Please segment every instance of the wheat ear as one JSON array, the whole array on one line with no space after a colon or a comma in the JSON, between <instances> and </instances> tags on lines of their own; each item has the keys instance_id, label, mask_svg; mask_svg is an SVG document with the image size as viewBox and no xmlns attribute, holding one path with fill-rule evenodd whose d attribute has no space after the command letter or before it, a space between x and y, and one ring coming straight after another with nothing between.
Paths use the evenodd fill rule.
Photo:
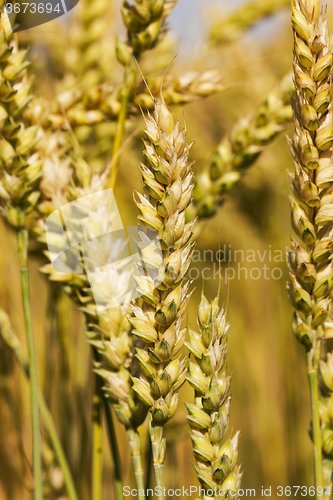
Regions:
<instances>
[{"instance_id":1,"label":"wheat ear","mask_svg":"<svg viewBox=\"0 0 333 500\"><path fill-rule=\"evenodd\" d=\"M93 295L87 275L73 272L65 274L54 269L50 263L41 269L54 281L61 281L67 294L80 305L85 315L87 337L93 349L95 361L95 371L98 377L102 379L102 386L97 386L95 420L96 438L100 439L101 417L101 398L100 389L103 389L103 399L111 403L118 419L125 427L128 434L134 469L138 489L143 489L143 472L141 462L140 437L137 429L145 419L148 410L133 390L131 377L137 375L137 371L131 328L127 318L130 313L127 305L119 306L115 298L116 292L125 297L124 304L130 299L126 295L128 291L126 280L123 279L121 266L111 265L99 269L100 262L96 263L95 273L99 284L95 286ZM112 248L93 236L96 232L96 225L111 221L114 214L105 203L97 204L99 213L96 215L96 204L90 202L89 194L103 192L105 185L105 175L91 175L89 168L82 160L74 165L72 187L64 193L62 183L54 182L53 168L58 168L58 163L52 153L53 161L48 161L41 184L43 191L43 208L46 213L50 210L50 206L64 196L68 202L82 197L86 200L84 210L76 221L74 212L71 220L73 225L77 224L77 231L82 231L82 240L91 239L91 255L98 259L108 259L111 253L115 262L119 262L122 258L123 247L126 242L122 241L113 242ZM120 500L123 496L116 444L112 439L111 446L114 460L116 497ZM95 301L96 295L106 309L97 311ZM96 476L101 472L100 461L96 460ZM105 407L106 416L110 415L108 406ZM96 482L96 495L101 496ZM112 426L108 425L111 438L112 436ZM119 255L113 253L119 249Z\"/></svg>"},{"instance_id":2,"label":"wheat ear","mask_svg":"<svg viewBox=\"0 0 333 500\"><path fill-rule=\"evenodd\" d=\"M187 217L189 221L195 218L204 219L215 215L223 203L225 196L239 181L247 171L258 159L268 146L274 142L279 135L291 126L293 117L290 102L290 94L294 95L294 88L291 75L287 75L278 87L269 93L264 102L260 104L253 114L239 121L234 127L230 135L226 136L214 152L210 162L196 177L196 186L194 192L194 200L188 210ZM202 229L202 225L196 224L196 233Z\"/></svg>"},{"instance_id":3,"label":"wheat ear","mask_svg":"<svg viewBox=\"0 0 333 500\"><path fill-rule=\"evenodd\" d=\"M67 118L73 128L82 125L93 125L108 120L114 121L118 119L121 110L122 90L122 85L115 86L110 82L95 86L88 90L82 91L76 88L65 91L59 94L51 106L50 113L44 113L43 128L56 131L64 127ZM180 105L187 104L199 99L208 97L225 89L221 73L217 71L206 71L202 72L188 72L178 77L166 77L163 86L164 99L167 105ZM149 93L146 89L144 81L138 81L129 89L128 116L136 116L140 113L139 104L144 111L154 109L154 104ZM152 94L156 97L158 96L162 77L148 79L148 85ZM29 111L33 121L40 121L40 116L33 117L33 111L37 104L32 104ZM40 100L40 107L43 108L43 104Z\"/></svg>"},{"instance_id":4,"label":"wheat ear","mask_svg":"<svg viewBox=\"0 0 333 500\"><path fill-rule=\"evenodd\" d=\"M191 429L191 436L193 451L196 461L195 467L201 486L205 492L202 498L222 498L220 491L224 491L223 498L237 498L237 492L240 486L241 475L240 468L237 464L239 431L224 443L222 442L228 430L229 424L229 414L231 398L229 392L231 377L227 375L224 369L227 350L226 345L226 337L229 327L226 321L225 311L219 307L219 300L217 296L210 304L202 293L198 314L198 321L199 333L189 329L189 341L185 343L196 361L189 360L189 376L186 378L195 391L195 404L186 404L189 414L187 418Z\"/></svg>"},{"instance_id":5,"label":"wheat ear","mask_svg":"<svg viewBox=\"0 0 333 500\"><path fill-rule=\"evenodd\" d=\"M133 58L139 60L142 54L146 51L156 46L165 30L165 21L178 1L152 0L136 0L132 5L125 0L122 5L121 12L124 24L127 30L127 39L124 43L118 36L116 40L116 53L118 60L124 67L124 75L120 98L120 107L112 151L113 162L108 186L114 189L116 181L118 167L120 160L119 152L121 147L124 132L125 122L127 116L130 97L136 78L136 69L133 65Z\"/></svg>"},{"instance_id":6,"label":"wheat ear","mask_svg":"<svg viewBox=\"0 0 333 500\"><path fill-rule=\"evenodd\" d=\"M211 29L210 38L215 45L225 45L235 41L247 30L265 18L272 15L283 7L287 7L291 2L288 0L253 0L246 3L226 18L214 23Z\"/></svg>"},{"instance_id":7,"label":"wheat ear","mask_svg":"<svg viewBox=\"0 0 333 500\"><path fill-rule=\"evenodd\" d=\"M317 487L323 486L322 461L322 442L319 409L318 370L323 332L323 326L331 306L330 292L333 286L333 270L331 256L332 239L331 232L333 217L332 190L333 186L332 169L332 151L333 137L331 92L332 82L332 57L327 29L326 12L320 8L319 0L294 0L292 4L292 22L294 33L294 76L296 91L296 98L293 102L295 129L294 139L290 141L291 150L295 163L295 174L290 176L292 194L290 198L292 213L292 225L302 244L292 240L292 247L288 254L290 281L288 285L289 298L295 309L293 327L295 335L306 347L307 368L311 394L312 436L314 447L315 471L315 482Z\"/></svg>"},{"instance_id":8,"label":"wheat ear","mask_svg":"<svg viewBox=\"0 0 333 500\"><path fill-rule=\"evenodd\" d=\"M142 164L140 168L143 179L145 192L144 196L138 193L137 205L140 211L139 224L152 230L161 246L162 254L142 251L142 262L151 273L138 279L138 291L142 298L133 309L134 316L130 321L134 329L132 333L147 343L146 349L137 348L136 357L140 365L141 377L133 379L133 389L150 409L151 424L150 428L156 484L163 487L163 466L165 455L165 440L163 436L163 426L175 413L178 403L178 391L185 380L187 368L185 359L172 359L180 350L184 342L185 332L181 327L189 298L188 290L189 284L184 278L190 264L193 246L188 244L192 232L193 222L185 224L185 211L191 200L193 175L191 166L188 162L190 146L186 141L186 130L180 130L179 122L175 123L162 97L155 104L154 115L146 117L146 128L145 155L148 161L148 167Z\"/></svg>"},{"instance_id":9,"label":"wheat ear","mask_svg":"<svg viewBox=\"0 0 333 500\"><path fill-rule=\"evenodd\" d=\"M81 0L77 7L76 14L69 32L68 48L63 55L67 68L66 80L72 84L79 84L81 88L88 88L101 82L108 76L104 63L105 61L101 55L104 54L106 48L105 37L114 7L108 0Z\"/></svg>"}]
</instances>

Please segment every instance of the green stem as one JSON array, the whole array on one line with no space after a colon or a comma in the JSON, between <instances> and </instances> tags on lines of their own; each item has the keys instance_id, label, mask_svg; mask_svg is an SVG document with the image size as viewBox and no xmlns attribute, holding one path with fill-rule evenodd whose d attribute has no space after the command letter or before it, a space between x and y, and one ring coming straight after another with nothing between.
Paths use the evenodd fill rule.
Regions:
<instances>
[{"instance_id":1,"label":"green stem","mask_svg":"<svg viewBox=\"0 0 333 500\"><path fill-rule=\"evenodd\" d=\"M150 432L151 440L152 444L153 460L153 465L155 478L155 482L156 486L160 488L162 494L158 497L162 500L165 500L164 488L163 467L164 460L165 456L165 438L163 438L163 425L156 425L151 419Z\"/></svg>"},{"instance_id":2,"label":"green stem","mask_svg":"<svg viewBox=\"0 0 333 500\"><path fill-rule=\"evenodd\" d=\"M121 109L118 117L116 133L114 140L112 152L112 164L109 187L113 189L115 188L118 170L120 159L120 150L122 143L125 121L126 121L128 104L129 100L129 92L124 92L121 98Z\"/></svg>"},{"instance_id":3,"label":"green stem","mask_svg":"<svg viewBox=\"0 0 333 500\"><path fill-rule=\"evenodd\" d=\"M72 433L71 428L72 406L71 383L71 372L70 355L73 351L73 335L71 335L71 317L69 313L70 306L68 302L70 298L62 291L58 290L55 306L56 308L56 320L58 344L60 349L59 371L60 379L59 384L58 397L62 403L61 419L59 421L59 433L63 440L66 452L70 456L71 450L71 446L69 437Z\"/></svg>"},{"instance_id":4,"label":"green stem","mask_svg":"<svg viewBox=\"0 0 333 500\"><path fill-rule=\"evenodd\" d=\"M29 276L27 255L28 251L28 232L25 227L17 232L18 250L21 279L21 285L23 305L25 326L29 359L30 375L32 426L33 462L34 484L34 500L43 500L42 479L42 464L41 455L40 432L37 379L36 360L32 320L29 283Z\"/></svg>"},{"instance_id":5,"label":"green stem","mask_svg":"<svg viewBox=\"0 0 333 500\"><path fill-rule=\"evenodd\" d=\"M317 341L315 348L307 352L306 361L307 359L307 369L310 391L311 406L312 426L312 430L314 453L315 477L315 488L322 487L323 485L322 462L322 445L321 430L319 408L319 398L318 375L318 367L320 355L320 341ZM321 496L316 495L317 500L319 500Z\"/></svg>"},{"instance_id":6,"label":"green stem","mask_svg":"<svg viewBox=\"0 0 333 500\"><path fill-rule=\"evenodd\" d=\"M150 435L147 436L146 456L146 473L145 488L146 492L150 487L151 481L152 459L152 447L151 442Z\"/></svg>"},{"instance_id":7,"label":"green stem","mask_svg":"<svg viewBox=\"0 0 333 500\"><path fill-rule=\"evenodd\" d=\"M127 433L129 440L129 444L131 453L131 457L135 476L136 486L138 492L137 497L145 500L145 492L143 495L139 495L139 491L141 490L144 492L145 488L144 477L144 472L142 467L141 446L141 439L139 433L137 429L127 428Z\"/></svg>"},{"instance_id":8,"label":"green stem","mask_svg":"<svg viewBox=\"0 0 333 500\"><path fill-rule=\"evenodd\" d=\"M153 468L154 466L154 471L156 486L160 488L160 491L163 493L160 495L160 499L165 500L164 489L163 469L163 464L154 463Z\"/></svg>"},{"instance_id":9,"label":"green stem","mask_svg":"<svg viewBox=\"0 0 333 500\"><path fill-rule=\"evenodd\" d=\"M112 151L112 162L110 178L108 187L113 189L115 188L119 164L120 159L120 155L123 138L125 123L127 117L128 107L130 95L131 85L135 80L135 74L134 70L126 69L125 74L123 88L121 96L121 108L118 117L115 136Z\"/></svg>"},{"instance_id":10,"label":"green stem","mask_svg":"<svg viewBox=\"0 0 333 500\"><path fill-rule=\"evenodd\" d=\"M95 390L93 398L93 445L92 468L92 500L102 500L102 445L103 439L102 430L102 402L103 398L102 393L102 380L97 374L95 377Z\"/></svg>"}]
</instances>

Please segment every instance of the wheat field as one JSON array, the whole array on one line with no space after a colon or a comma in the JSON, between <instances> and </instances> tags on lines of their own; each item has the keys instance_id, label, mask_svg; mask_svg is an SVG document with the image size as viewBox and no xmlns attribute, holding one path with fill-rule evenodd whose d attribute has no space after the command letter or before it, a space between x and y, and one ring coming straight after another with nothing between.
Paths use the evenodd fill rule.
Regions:
<instances>
[{"instance_id":1,"label":"wheat field","mask_svg":"<svg viewBox=\"0 0 333 500\"><path fill-rule=\"evenodd\" d=\"M246 10L245 4L232 6L232 16L223 0L200 5L202 40L194 52L177 38L177 23L181 23L183 33L194 29L186 22L190 1L182 8L182 0L174 8L170 23L164 21L157 39L151 28L149 43L133 34L128 42L119 3L113 0L82 0L69 15L14 35L21 49L30 48L26 56L31 65L22 69L22 80L34 97L13 119L38 128L39 142L31 147L44 162L34 188L42 194L23 224L29 232L29 261L31 302L38 384L52 415L80 500L120 499L115 495L115 468L110 452L105 419L101 429L101 480L99 488L92 473L94 447L91 404L96 390L91 335L90 318L76 294L79 284L52 280L43 232L45 218L60 205L93 192L92 184L111 162L108 186L113 188L123 226L136 226L140 207L133 193L168 188L165 180L143 186L141 163L147 164L142 137L165 155L161 146L143 131L147 128L147 107L152 114L155 108L140 72L144 75L150 90L158 99L161 82L168 112L186 128L191 164L181 180L184 186L193 168L194 200L187 210L187 223L197 218L193 231L196 242L187 274L193 290L186 310L177 313L184 326L198 331L197 316L202 290L210 303L220 290L220 304L230 325L227 342L227 373L232 374L229 437L240 431L237 463L242 469L241 488L256 490L256 497L261 497L261 488L271 488L271 498L278 498L278 487L314 486L313 447L309 437L311 416L304 348L292 333L292 310L287 294L288 268L286 254L291 234L288 172L295 170L287 139L294 135L290 95L292 91L293 35L290 23L290 1L252 1L258 8ZM31 387L12 350L0 336L0 500L22 500L34 498L33 452L31 424ZM166 418L163 437L167 440L163 479L169 489L198 485L185 403L194 403L194 390L188 382L181 386L176 416ZM19 230L9 215L4 207L0 224L0 308L7 313L27 359L28 354L22 300L16 234ZM41 415L43 499L71 499ZM127 431L111 411L118 443L123 484L135 486ZM145 472L150 453L148 416L138 430L141 439L142 459ZM217 155L225 153L234 162L223 185ZM328 26L333 34L333 3L328 0ZM119 118L124 98L127 102L127 115L122 124ZM161 307L144 301L137 307L143 311ZM180 355L187 356L188 332ZM146 330L139 338L151 344ZM255 149L246 149L256 134ZM141 385L130 396L140 398ZM158 218L169 221L154 205ZM153 396L148 409L155 407L157 396ZM139 328L134 321L123 329ZM0 178L7 166L2 158ZM48 173L45 160L56 170ZM185 251L188 239L177 246ZM191 256L183 254L182 266ZM172 293L173 283L163 294ZM88 301L89 291L81 291ZM91 323L102 326L95 317ZM131 57L135 55L141 71ZM165 324L158 333L165 334Z\"/></svg>"}]
</instances>

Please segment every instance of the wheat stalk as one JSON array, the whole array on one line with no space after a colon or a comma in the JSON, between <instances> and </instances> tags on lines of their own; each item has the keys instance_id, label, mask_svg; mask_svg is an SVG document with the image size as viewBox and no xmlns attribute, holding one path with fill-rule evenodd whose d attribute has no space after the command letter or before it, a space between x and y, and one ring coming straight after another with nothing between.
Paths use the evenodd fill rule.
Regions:
<instances>
[{"instance_id":1,"label":"wheat stalk","mask_svg":"<svg viewBox=\"0 0 333 500\"><path fill-rule=\"evenodd\" d=\"M157 251L142 252L141 258L144 266L149 270L149 275L137 279L138 286L137 290L143 301L133 307L134 317L129 320L134 329L133 334L147 343L146 349L137 348L136 355L142 374L140 378L133 378L133 389L149 408L151 417L150 428L156 484L163 488L163 466L166 448L163 427L174 415L178 404L178 391L186 378L186 360L172 359L180 350L184 342L185 332L181 327L189 298L188 289L190 284L183 279L190 264L193 246L188 244L192 232L193 222L185 224L185 211L191 200L193 186L192 182L193 174L187 157L191 146L186 143L185 130L180 130L179 122L175 123L161 95L161 100L155 101L154 115L146 118L146 128L145 155L148 161L148 166L141 164L140 168L143 179L145 192L144 196L138 193L136 203L140 211L139 224L148 228L153 232L150 237L154 242L154 232L162 250L162 255Z\"/></svg>"},{"instance_id":2,"label":"wheat stalk","mask_svg":"<svg viewBox=\"0 0 333 500\"><path fill-rule=\"evenodd\" d=\"M223 444L223 440L228 430L229 424L230 396L229 392L231 377L226 375L226 370L222 371L225 364L226 354L226 337L229 327L226 322L225 311L219 307L219 300L217 296L210 304L207 300L203 293L198 311L198 319L199 333L189 329L189 341L185 343L196 361L189 360L189 376L186 378L195 391L195 404L186 404L189 414L187 418L191 429L191 436L193 451L196 461L195 468L201 485L205 492L202 498L237 498L238 494L231 493L232 489L237 493L240 486L241 477L240 466L237 466L239 432Z\"/></svg>"},{"instance_id":3,"label":"wheat stalk","mask_svg":"<svg viewBox=\"0 0 333 500\"><path fill-rule=\"evenodd\" d=\"M30 299L28 264L28 218L34 211L40 195L38 185L41 174L42 162L37 153L33 155L33 150L38 141L37 133L38 127L25 127L22 115L23 110L30 100L31 82L26 72L29 62L25 59L27 51L19 48L6 12L2 9L0 13L0 51L1 57L0 68L2 77L0 101L0 131L1 135L0 152L0 212L15 229L17 236L23 306L28 349L29 354L32 424L33 456L34 488L34 500L41 500L43 495L42 490L42 470L37 378L35 349ZM14 18L10 21L14 23Z\"/></svg>"},{"instance_id":4,"label":"wheat stalk","mask_svg":"<svg viewBox=\"0 0 333 500\"><path fill-rule=\"evenodd\" d=\"M143 489L143 474L141 462L140 437L137 429L146 418L147 409L133 390L131 377L137 375L137 368L134 356L134 348L128 320L129 310L126 304L130 301L128 285L122 266L116 264L101 268L98 266L107 264L109 259L114 262L121 261L125 241L112 241L106 242L94 237L100 224L105 224L109 229L114 215L107 204L96 205L95 201L90 201L89 195L103 191L107 175L92 175L84 161L76 162L72 169L73 180L77 186L64 191L63 174L61 183L57 182L53 169L58 169L58 161L55 161L54 152L51 148L51 156L54 161L48 161L41 184L44 199L40 205L45 213L55 207L54 203L62 197L68 201L85 198L84 212L78 215L73 212L71 222L76 227L82 241L91 240L90 252L94 261L89 263L97 268L94 275L96 280L93 295L87 275L70 272L66 274L58 272L50 263L41 269L48 274L51 280L63 282L64 290L80 305L86 320L86 331L88 339L93 348L95 360L95 371L97 375L94 410L95 448L94 458L95 470L93 486L94 498L100 498L101 494L100 484L101 460L98 443L101 443L101 390L111 403L118 419L127 430L138 489ZM122 487L119 475L117 472L116 485L117 498L122 498ZM104 310L97 311L95 300L104 305ZM117 467L117 450L113 449L115 467ZM123 306L118 306L118 299L125 302ZM72 174L66 165L68 175ZM62 164L67 165L63 159Z\"/></svg>"},{"instance_id":5,"label":"wheat stalk","mask_svg":"<svg viewBox=\"0 0 333 500\"><path fill-rule=\"evenodd\" d=\"M152 0L137 0L132 4L128 3L127 0L123 0L121 11L124 24L127 30L127 38L126 42L121 41L118 36L116 40L116 53L118 60L124 67L124 77L121 92L121 103L113 145L112 152L113 161L111 171L108 187L114 188L115 186L120 158L119 152L121 147L131 90L136 80L136 72L133 66L133 57L138 61L144 52L155 47L165 30L165 21L178 1Z\"/></svg>"},{"instance_id":6,"label":"wheat stalk","mask_svg":"<svg viewBox=\"0 0 333 500\"><path fill-rule=\"evenodd\" d=\"M288 286L289 298L295 309L293 325L295 336L306 346L307 358L307 366L311 395L312 425L312 437L314 445L315 471L315 486L323 486L322 461L322 439L319 412L318 369L323 331L323 325L328 315L331 304L330 292L333 286L333 277L331 255L332 238L330 234L333 217L332 205L330 199L332 187L331 166L333 137L331 92L332 82L332 56L327 29L326 12L320 8L319 0L294 0L292 6L292 22L294 33L294 75L296 90L296 99L293 104L295 127L295 138L290 142L291 151L295 161L295 174L291 176L292 197L290 197L293 227L302 244L292 240L292 248L288 253L290 276L291 281Z\"/></svg>"}]
</instances>

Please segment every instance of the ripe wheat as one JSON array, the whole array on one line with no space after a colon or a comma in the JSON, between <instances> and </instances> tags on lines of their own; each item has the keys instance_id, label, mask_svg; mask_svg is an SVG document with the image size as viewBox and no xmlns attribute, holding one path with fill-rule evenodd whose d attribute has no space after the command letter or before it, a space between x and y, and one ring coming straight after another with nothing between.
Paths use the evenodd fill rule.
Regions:
<instances>
[{"instance_id":1,"label":"ripe wheat","mask_svg":"<svg viewBox=\"0 0 333 500\"><path fill-rule=\"evenodd\" d=\"M226 337L229 327L226 321L225 311L219 308L219 300L217 296L210 304L203 293L198 311L198 319L199 333L189 329L189 340L186 345L196 361L189 361L189 375L187 379L195 391L195 404L186 404L189 413L188 420L191 430L190 434L196 463L195 468L200 482L207 495L202 498L237 498L239 489L241 478L240 466L237 466L239 431L223 444L223 440L228 430L229 424L229 415L231 398L229 392L231 377L226 375L226 370L222 371L224 366L227 352L226 343ZM211 495L210 491L214 491L214 496Z\"/></svg>"},{"instance_id":2,"label":"ripe wheat","mask_svg":"<svg viewBox=\"0 0 333 500\"><path fill-rule=\"evenodd\" d=\"M147 343L146 349L138 348L136 357L139 363L142 377L133 379L133 388L144 403L150 408L151 422L150 426L156 484L163 487L163 466L166 449L163 427L175 414L178 403L178 391L186 379L186 359L172 359L180 350L184 342L186 330L181 328L186 311L189 298L189 283L185 278L191 259L194 244L188 244L192 234L193 222L185 224L185 211L192 199L193 177L191 165L188 161L190 146L186 141L186 130L180 130L179 122L175 123L161 95L161 100L155 102L154 115L146 118L146 128L145 155L148 161L148 167L142 164L140 168L144 183L145 195L137 193L138 199L136 203L140 211L139 224L147 227L156 233L163 255L152 251L146 254L142 251L142 261L146 268L151 270L151 276L143 276L137 280L142 302L133 307L134 318L129 319L134 329L133 334ZM154 233L150 236L154 241Z\"/></svg>"},{"instance_id":3,"label":"ripe wheat","mask_svg":"<svg viewBox=\"0 0 333 500\"><path fill-rule=\"evenodd\" d=\"M322 338L325 337L325 325L332 303L330 293L333 286L333 270L331 257L332 239L333 205L331 199L331 193L333 185L332 170L333 121L331 95L332 85L332 56L327 28L326 12L320 8L319 0L294 0L292 6L292 23L294 31L294 75L296 90L296 98L293 102L293 107L295 126L295 137L290 142L291 150L295 163L295 174L290 176L291 190L292 225L301 244L292 239L292 247L288 254L290 281L288 285L289 298L295 309L293 324L295 336L306 346L308 375L311 393L312 421L312 437L314 444L315 466L315 480L317 486L323 486L322 453L322 436L319 409L318 368L321 351Z\"/></svg>"}]
</instances>

